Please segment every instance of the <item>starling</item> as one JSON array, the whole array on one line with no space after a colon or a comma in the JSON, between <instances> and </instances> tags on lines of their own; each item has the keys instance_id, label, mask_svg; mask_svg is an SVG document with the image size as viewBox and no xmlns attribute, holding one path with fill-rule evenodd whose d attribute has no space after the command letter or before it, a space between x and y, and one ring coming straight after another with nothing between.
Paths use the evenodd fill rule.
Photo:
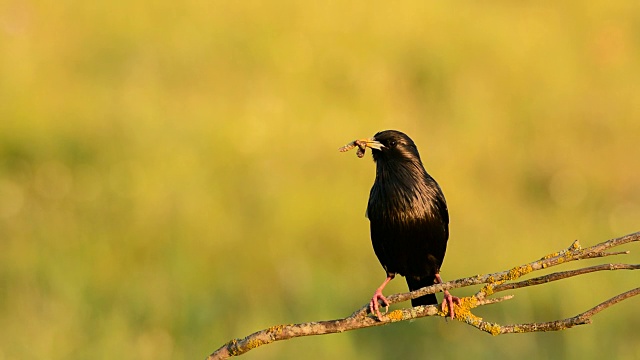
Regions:
<instances>
[{"instance_id":1,"label":"starling","mask_svg":"<svg viewBox=\"0 0 640 360\"><path fill-rule=\"evenodd\" d=\"M370 193L366 215L370 221L370 233L374 251L386 273L386 279L375 292L369 304L369 310L380 318L379 299L388 307L389 303L381 291L397 274L404 276L411 291L442 282L439 273L445 254L449 233L449 218L447 206L442 190L438 184L425 170L414 142L404 133L394 130L386 130L377 133L372 138L356 140L339 150L343 152L358 146L358 156L362 157L366 148L370 148L376 165L376 177ZM436 294L428 294L411 300L412 306L437 304ZM445 299L450 310L449 315L453 318L453 302L459 303L459 299L444 291Z\"/></svg>"}]
</instances>

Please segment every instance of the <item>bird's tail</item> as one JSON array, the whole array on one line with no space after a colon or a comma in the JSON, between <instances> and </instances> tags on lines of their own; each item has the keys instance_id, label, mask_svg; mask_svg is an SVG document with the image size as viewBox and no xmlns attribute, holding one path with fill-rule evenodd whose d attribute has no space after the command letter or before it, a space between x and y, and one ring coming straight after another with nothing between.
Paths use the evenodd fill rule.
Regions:
<instances>
[{"instance_id":1,"label":"bird's tail","mask_svg":"<svg viewBox=\"0 0 640 360\"><path fill-rule=\"evenodd\" d=\"M434 283L435 277L424 277L420 278L410 277L405 277L410 291L417 290L424 287L433 285ZM427 305L437 304L438 302L435 294L428 294L411 300L412 306Z\"/></svg>"}]
</instances>

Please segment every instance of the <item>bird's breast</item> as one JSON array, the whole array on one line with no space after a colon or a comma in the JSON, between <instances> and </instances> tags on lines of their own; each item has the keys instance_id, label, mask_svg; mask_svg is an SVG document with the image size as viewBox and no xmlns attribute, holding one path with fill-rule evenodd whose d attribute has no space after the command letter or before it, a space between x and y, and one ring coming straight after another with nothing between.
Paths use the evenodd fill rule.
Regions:
<instances>
[{"instance_id":1,"label":"bird's breast","mask_svg":"<svg viewBox=\"0 0 640 360\"><path fill-rule=\"evenodd\" d=\"M423 190L418 186L411 187L394 185L386 186L382 183L376 182L371 190L367 212L368 216L371 221L382 221L394 223L399 223L410 222L422 219L430 218L433 212L433 203L427 191Z\"/></svg>"}]
</instances>

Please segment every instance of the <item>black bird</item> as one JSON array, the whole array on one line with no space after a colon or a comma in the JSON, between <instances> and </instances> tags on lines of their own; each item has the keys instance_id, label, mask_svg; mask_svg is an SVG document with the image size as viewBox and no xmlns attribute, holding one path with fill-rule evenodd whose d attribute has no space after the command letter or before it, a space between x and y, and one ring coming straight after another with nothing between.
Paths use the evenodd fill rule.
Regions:
<instances>
[{"instance_id":1,"label":"black bird","mask_svg":"<svg viewBox=\"0 0 640 360\"><path fill-rule=\"evenodd\" d=\"M425 170L414 142L404 133L394 130L380 131L369 139L356 140L340 150L345 151L356 146L360 147L357 156L362 157L366 148L371 148L373 159L376 163L376 177L371 190L366 214L370 221L370 232L374 251L387 274L387 278L375 292L369 304L370 311L381 318L378 300L389 305L382 292L387 283L398 274L404 276L411 291L442 282L439 273L445 254L449 233L449 217L446 201L440 186ZM412 306L437 304L436 294L428 294L412 300ZM459 299L445 291L445 297L453 319L453 302L459 303Z\"/></svg>"}]
</instances>

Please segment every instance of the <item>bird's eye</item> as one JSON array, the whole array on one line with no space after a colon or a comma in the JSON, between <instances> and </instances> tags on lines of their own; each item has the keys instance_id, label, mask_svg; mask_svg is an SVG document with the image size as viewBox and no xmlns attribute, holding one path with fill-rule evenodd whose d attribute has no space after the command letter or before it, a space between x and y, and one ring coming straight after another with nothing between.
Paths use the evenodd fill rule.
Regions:
<instances>
[{"instance_id":1,"label":"bird's eye","mask_svg":"<svg viewBox=\"0 0 640 360\"><path fill-rule=\"evenodd\" d=\"M389 146L391 147L395 147L397 144L398 143L394 140L392 140L391 142L390 140Z\"/></svg>"}]
</instances>

